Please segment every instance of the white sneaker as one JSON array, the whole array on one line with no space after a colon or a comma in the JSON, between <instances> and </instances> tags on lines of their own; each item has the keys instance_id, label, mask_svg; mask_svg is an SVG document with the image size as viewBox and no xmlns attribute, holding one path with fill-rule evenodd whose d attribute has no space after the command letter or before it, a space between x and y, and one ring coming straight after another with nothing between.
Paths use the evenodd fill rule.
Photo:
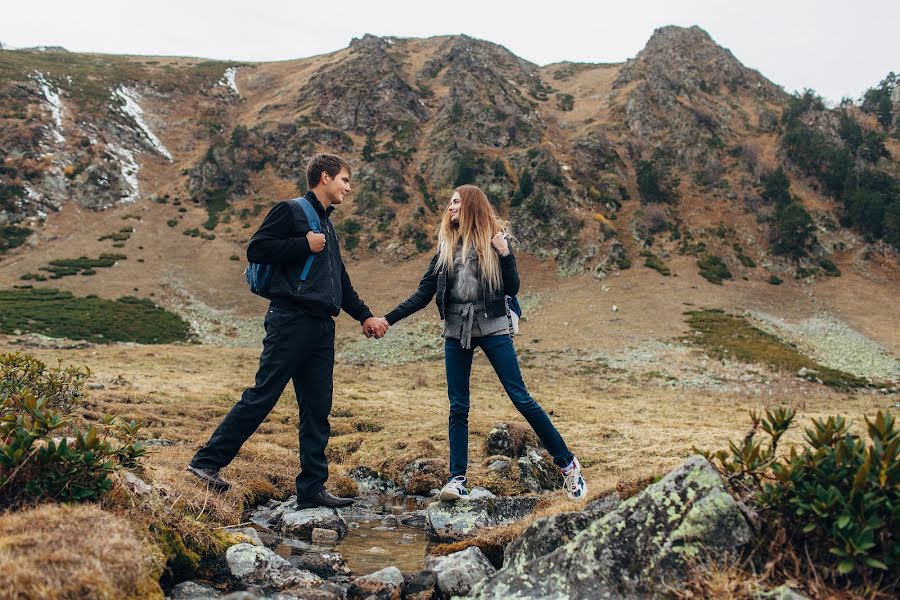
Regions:
<instances>
[{"instance_id":1,"label":"white sneaker","mask_svg":"<svg viewBox=\"0 0 900 600\"><path fill-rule=\"evenodd\" d=\"M464 499L468 499L469 493L465 485L467 480L465 476L456 476L451 479L441 490L439 494L439 500L444 501L454 501Z\"/></svg>"},{"instance_id":2,"label":"white sneaker","mask_svg":"<svg viewBox=\"0 0 900 600\"><path fill-rule=\"evenodd\" d=\"M573 458L572 465L568 470L563 471L564 478L563 487L569 499L574 500L580 500L586 497L588 489L581 472L581 465L577 458Z\"/></svg>"}]
</instances>

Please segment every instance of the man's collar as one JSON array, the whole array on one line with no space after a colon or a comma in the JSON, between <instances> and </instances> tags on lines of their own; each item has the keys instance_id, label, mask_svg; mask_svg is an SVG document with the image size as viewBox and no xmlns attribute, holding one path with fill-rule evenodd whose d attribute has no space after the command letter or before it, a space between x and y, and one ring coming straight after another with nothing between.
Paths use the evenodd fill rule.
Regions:
<instances>
[{"instance_id":1,"label":"man's collar","mask_svg":"<svg viewBox=\"0 0 900 600\"><path fill-rule=\"evenodd\" d=\"M308 201L313 205L317 212L324 212L325 216L329 216L335 207L332 205L325 209L312 190L309 190L305 196Z\"/></svg>"}]
</instances>

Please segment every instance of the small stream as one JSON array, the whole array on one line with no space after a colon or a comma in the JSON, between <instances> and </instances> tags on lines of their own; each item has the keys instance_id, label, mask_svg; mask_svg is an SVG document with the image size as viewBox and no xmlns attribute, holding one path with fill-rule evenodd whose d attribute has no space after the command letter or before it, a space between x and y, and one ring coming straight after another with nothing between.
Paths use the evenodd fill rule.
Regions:
<instances>
[{"instance_id":1,"label":"small stream","mask_svg":"<svg viewBox=\"0 0 900 600\"><path fill-rule=\"evenodd\" d=\"M343 539L333 544L312 543L290 538L282 538L273 549L275 553L288 560L305 554L320 555L326 553L337 553L344 557L352 577L359 577L393 565L405 572L416 572L423 569L429 543L424 529L425 523L424 509L428 499L405 496L363 496L358 498L353 506L338 510L347 522L349 530ZM255 525L258 531L273 533L260 525Z\"/></svg>"}]
</instances>

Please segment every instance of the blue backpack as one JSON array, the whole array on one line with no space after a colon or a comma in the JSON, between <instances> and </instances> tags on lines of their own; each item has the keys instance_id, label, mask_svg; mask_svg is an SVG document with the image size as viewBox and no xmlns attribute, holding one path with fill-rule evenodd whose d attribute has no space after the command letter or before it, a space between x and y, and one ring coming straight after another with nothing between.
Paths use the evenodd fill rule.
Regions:
<instances>
[{"instance_id":1,"label":"blue backpack","mask_svg":"<svg viewBox=\"0 0 900 600\"><path fill-rule=\"evenodd\" d=\"M251 292L270 300L270 284L272 271L277 265L255 263L251 262L245 270L245 276L250 287ZM304 197L299 197L290 201L295 202L303 209L311 229L314 233L320 233L320 223L319 216L308 200ZM316 254L310 253L299 277L300 281L306 280Z\"/></svg>"}]
</instances>

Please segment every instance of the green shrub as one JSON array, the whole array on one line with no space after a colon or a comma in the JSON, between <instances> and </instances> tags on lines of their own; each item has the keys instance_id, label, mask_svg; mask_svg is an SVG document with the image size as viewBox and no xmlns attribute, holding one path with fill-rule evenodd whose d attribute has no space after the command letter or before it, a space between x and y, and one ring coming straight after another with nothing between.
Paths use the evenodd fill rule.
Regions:
<instances>
[{"instance_id":1,"label":"green shrub","mask_svg":"<svg viewBox=\"0 0 900 600\"><path fill-rule=\"evenodd\" d=\"M556 95L558 107L563 111L571 111L574 109L575 99L573 95L561 93Z\"/></svg>"},{"instance_id":2,"label":"green shrub","mask_svg":"<svg viewBox=\"0 0 900 600\"><path fill-rule=\"evenodd\" d=\"M112 487L110 474L121 467L135 467L146 451L142 443L135 440L141 426L134 422L124 423L107 416L97 426L89 425L85 428L73 426L70 415L83 396L81 392L90 370L73 368L48 370L45 364L31 357L18 354L0 354L0 370L4 375L0 396L0 505L13 506L34 500L75 501L95 500ZM69 433L65 438L54 434Z\"/></svg>"},{"instance_id":3,"label":"green shrub","mask_svg":"<svg viewBox=\"0 0 900 600\"><path fill-rule=\"evenodd\" d=\"M721 284L723 280L732 278L732 275L725 264L719 256L708 254L697 260L697 265L699 269L699 274L712 283L717 284Z\"/></svg>"},{"instance_id":4,"label":"green shrub","mask_svg":"<svg viewBox=\"0 0 900 600\"><path fill-rule=\"evenodd\" d=\"M8 334L18 331L34 332L53 337L88 340L99 343L115 341L125 341L149 344L188 341L190 337L190 326L177 315L153 304L150 300L124 297L114 301L93 297L75 297L69 292L52 289L26 289L0 290L0 332Z\"/></svg>"},{"instance_id":5,"label":"green shrub","mask_svg":"<svg viewBox=\"0 0 900 600\"><path fill-rule=\"evenodd\" d=\"M651 252L647 251L644 251L639 254L646 259L644 265L655 270L664 276L671 276L671 269L657 256Z\"/></svg>"},{"instance_id":6,"label":"green shrub","mask_svg":"<svg viewBox=\"0 0 900 600\"><path fill-rule=\"evenodd\" d=\"M0 254L23 244L28 237L33 232L30 229L13 225L0 226Z\"/></svg>"},{"instance_id":7,"label":"green shrub","mask_svg":"<svg viewBox=\"0 0 900 600\"><path fill-rule=\"evenodd\" d=\"M900 433L891 414L879 411L874 420L865 419L868 441L851 432L849 423L841 415L814 419L811 427L805 428L803 448L792 448L789 454L777 453L778 442L794 421L795 411L789 408L775 408L761 418L751 411L752 429L741 443L730 442L728 450L704 454L723 474L739 495L777 516L780 523L815 556L816 564L833 564L840 575L890 572L900 562L900 544L894 537L900 529L896 516L900 513ZM755 438L761 428L768 436L767 444Z\"/></svg>"},{"instance_id":8,"label":"green shrub","mask_svg":"<svg viewBox=\"0 0 900 600\"><path fill-rule=\"evenodd\" d=\"M777 276L773 274L768 278L767 282L772 285L779 285L783 283L783 280Z\"/></svg>"},{"instance_id":9,"label":"green shrub","mask_svg":"<svg viewBox=\"0 0 900 600\"><path fill-rule=\"evenodd\" d=\"M178 224L178 220L176 219L168 219L166 223L168 226L173 228Z\"/></svg>"},{"instance_id":10,"label":"green shrub","mask_svg":"<svg viewBox=\"0 0 900 600\"><path fill-rule=\"evenodd\" d=\"M677 187L679 182L670 175L670 171L665 161L661 157L652 161L646 160L637 161L636 168L637 181L641 202L645 204L662 203L675 203L678 199Z\"/></svg>"},{"instance_id":11,"label":"green shrub","mask_svg":"<svg viewBox=\"0 0 900 600\"><path fill-rule=\"evenodd\" d=\"M819 266L824 270L826 275L834 277L837 277L841 275L841 272L834 262L827 258L823 257L818 260Z\"/></svg>"}]
</instances>

